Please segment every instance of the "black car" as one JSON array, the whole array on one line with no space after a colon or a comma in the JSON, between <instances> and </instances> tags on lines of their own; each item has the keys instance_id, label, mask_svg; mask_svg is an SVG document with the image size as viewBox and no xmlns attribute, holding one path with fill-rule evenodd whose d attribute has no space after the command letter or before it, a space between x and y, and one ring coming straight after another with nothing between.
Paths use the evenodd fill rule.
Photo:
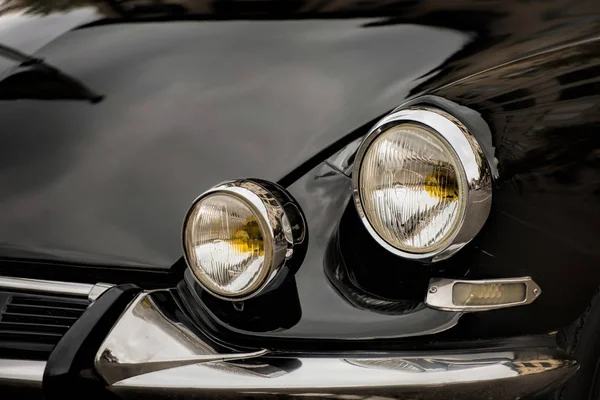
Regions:
<instances>
[{"instance_id":1,"label":"black car","mask_svg":"<svg viewBox=\"0 0 600 400\"><path fill-rule=\"evenodd\" d=\"M304 0L9 0L0 5L0 359L0 398L89 399L527 399L600 400L600 3L596 0L402 0L398 1Z\"/></svg>"}]
</instances>

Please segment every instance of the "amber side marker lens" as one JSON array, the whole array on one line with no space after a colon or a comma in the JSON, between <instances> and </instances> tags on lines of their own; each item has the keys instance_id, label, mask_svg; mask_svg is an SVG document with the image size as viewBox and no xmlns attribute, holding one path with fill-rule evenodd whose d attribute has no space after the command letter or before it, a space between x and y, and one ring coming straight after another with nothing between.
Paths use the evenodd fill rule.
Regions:
<instances>
[{"instance_id":1,"label":"amber side marker lens","mask_svg":"<svg viewBox=\"0 0 600 400\"><path fill-rule=\"evenodd\" d=\"M526 285L523 283L494 283L482 284L456 283L453 288L452 297L452 301L455 306L503 305L515 303L520 303L526 301Z\"/></svg>"},{"instance_id":2,"label":"amber side marker lens","mask_svg":"<svg viewBox=\"0 0 600 400\"><path fill-rule=\"evenodd\" d=\"M425 304L431 308L449 311L462 311L467 312L488 310L530 304L541 294L541 288L529 277L472 281L433 278L430 282Z\"/></svg>"}]
</instances>

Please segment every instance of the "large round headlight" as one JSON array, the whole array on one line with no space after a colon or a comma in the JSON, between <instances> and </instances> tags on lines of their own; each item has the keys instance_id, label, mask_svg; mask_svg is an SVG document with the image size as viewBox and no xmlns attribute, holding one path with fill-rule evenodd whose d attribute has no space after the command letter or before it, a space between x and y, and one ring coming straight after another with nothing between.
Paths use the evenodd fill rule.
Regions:
<instances>
[{"instance_id":1,"label":"large round headlight","mask_svg":"<svg viewBox=\"0 0 600 400\"><path fill-rule=\"evenodd\" d=\"M448 257L471 240L483 225L489 213L491 202L491 174L479 144L462 123L444 111L424 108L410 108L394 112L376 125L359 148L353 173L355 203L365 226L376 240L389 251L407 258L428 261L437 261Z\"/></svg>"},{"instance_id":2,"label":"large round headlight","mask_svg":"<svg viewBox=\"0 0 600 400\"><path fill-rule=\"evenodd\" d=\"M185 258L192 273L200 285L217 297L232 300L243 300L258 294L266 288L282 270L283 266L294 254L295 247L304 240L304 221L299 209L282 189L272 184L249 180L227 182L217 186L201 195L193 204L184 222L183 237Z\"/></svg>"}]
</instances>

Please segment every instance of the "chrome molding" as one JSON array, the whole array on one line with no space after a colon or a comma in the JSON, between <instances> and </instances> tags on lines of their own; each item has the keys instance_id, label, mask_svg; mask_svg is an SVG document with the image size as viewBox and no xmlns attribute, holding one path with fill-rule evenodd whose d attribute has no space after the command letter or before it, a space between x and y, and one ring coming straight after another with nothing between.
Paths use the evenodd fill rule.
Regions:
<instances>
[{"instance_id":1,"label":"chrome molding","mask_svg":"<svg viewBox=\"0 0 600 400\"><path fill-rule=\"evenodd\" d=\"M519 306L529 304L539 297L542 291L540 287L533 281L531 277L521 277L517 278L498 279L484 280L458 280L439 278L435 278L431 279L429 285L425 303L429 307L436 309L447 311L467 312L486 311L495 309ZM520 302L516 302L492 305L455 305L453 302L453 286L458 283L465 283L474 285L523 283L526 287L524 300Z\"/></svg>"},{"instance_id":2,"label":"chrome molding","mask_svg":"<svg viewBox=\"0 0 600 400\"><path fill-rule=\"evenodd\" d=\"M471 241L483 226L490 212L492 195L492 177L490 168L479 143L463 123L448 113L439 109L423 106L414 106L404 109L397 109L381 120L371 129L358 149L352 172L354 202L360 218L369 233L381 246L392 253L405 258L430 262L440 261L451 256ZM427 127L448 143L455 153L462 166L467 190L463 214L459 225L443 247L424 253L412 253L401 250L393 246L382 238L371 225L364 210L359 189L360 169L365 154L372 142L382 133L394 127L406 123L414 123Z\"/></svg>"},{"instance_id":3,"label":"chrome molding","mask_svg":"<svg viewBox=\"0 0 600 400\"><path fill-rule=\"evenodd\" d=\"M96 283L90 290L87 297L90 302L94 301L102 294L107 290L114 286L114 285L106 283Z\"/></svg>"},{"instance_id":4,"label":"chrome molding","mask_svg":"<svg viewBox=\"0 0 600 400\"><path fill-rule=\"evenodd\" d=\"M41 387L44 371L46 365L45 361L24 360L10 359L0 359L0 385L7 383L39 386ZM2 391L0 388L0 398Z\"/></svg>"},{"instance_id":5,"label":"chrome molding","mask_svg":"<svg viewBox=\"0 0 600 400\"><path fill-rule=\"evenodd\" d=\"M136 398L159 391L170 399L182 398L227 398L262 399L266 398L287 399L362 399L367 398L400 399L412 398L417 392L419 400L448 398L475 399L508 399L521 398L561 383L573 374L577 368L575 362L568 359L566 355L547 349L536 349L529 351L524 350L477 353L457 353L417 355L382 355L342 357L308 357L271 359L265 358L236 362L224 362L193 365L140 375L114 384L108 389L124 398Z\"/></svg>"},{"instance_id":6,"label":"chrome molding","mask_svg":"<svg viewBox=\"0 0 600 400\"><path fill-rule=\"evenodd\" d=\"M21 278L13 277L4 277L0 276L0 289L7 289L11 290L37 292L48 294L88 297L94 286L90 284L64 282Z\"/></svg>"},{"instance_id":7,"label":"chrome molding","mask_svg":"<svg viewBox=\"0 0 600 400\"><path fill-rule=\"evenodd\" d=\"M576 363L560 350L546 348L495 350L409 352L403 353L301 354L273 353L262 350L241 353L225 348L218 348L198 331L190 329L177 317L183 313L175 312L177 305L173 293L168 290L159 290L140 294L127 308L109 334L96 355L95 366L98 373L107 381L109 390L121 397L134 399L148 396L170 398L226 398L240 396L249 399L275 398L279 399L312 398L346 399L367 396L379 396L386 399L404 399L417 392L420 399L435 399L448 398L449 393L460 394L460 399L495 399L520 398L563 382L577 369Z\"/></svg>"},{"instance_id":8,"label":"chrome molding","mask_svg":"<svg viewBox=\"0 0 600 400\"><path fill-rule=\"evenodd\" d=\"M248 299L257 295L266 289L282 271L285 265L294 257L298 258L299 245L303 243L306 235L306 223L302 214L295 203L286 199L287 194L282 193L282 189L269 182L249 179L245 180L235 180L222 183L205 192L195 200L185 218L183 229L183 248L184 258L198 284L214 296L224 300L235 301L240 301ZM262 268L260 276L255 283L235 296L210 287L198 277L194 265L194 254L190 253L189 244L192 239L192 235L189 231L189 221L195 210L202 200L214 194L223 194L239 199L253 210L264 234L266 258L264 262L267 268Z\"/></svg>"},{"instance_id":9,"label":"chrome molding","mask_svg":"<svg viewBox=\"0 0 600 400\"><path fill-rule=\"evenodd\" d=\"M175 315L168 316L163 310L177 307L168 290L161 290L140 294L123 313L100 347L95 358L95 367L99 374L110 384L135 376L155 371L173 368L187 365L258 357L267 354L266 350L261 350L243 353L237 352L220 353L177 319Z\"/></svg>"},{"instance_id":10,"label":"chrome molding","mask_svg":"<svg viewBox=\"0 0 600 400\"><path fill-rule=\"evenodd\" d=\"M29 278L8 277L0 276L0 289L15 290L17 291L41 293L49 295L64 295L82 297L87 297L90 302L95 301L100 295L114 285L106 283L98 283L94 285L90 284L56 281L28 279Z\"/></svg>"}]
</instances>

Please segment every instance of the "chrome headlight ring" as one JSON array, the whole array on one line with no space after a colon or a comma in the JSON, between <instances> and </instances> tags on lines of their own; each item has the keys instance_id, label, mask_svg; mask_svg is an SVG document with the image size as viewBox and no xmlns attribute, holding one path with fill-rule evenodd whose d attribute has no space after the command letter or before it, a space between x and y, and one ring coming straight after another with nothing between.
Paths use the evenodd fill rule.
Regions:
<instances>
[{"instance_id":1,"label":"chrome headlight ring","mask_svg":"<svg viewBox=\"0 0 600 400\"><path fill-rule=\"evenodd\" d=\"M370 235L384 248L394 254L408 259L426 262L434 262L448 258L472 240L483 226L490 212L492 195L492 175L483 151L477 140L462 122L450 114L437 108L414 106L409 108L397 110L381 120L371 129L358 149L352 173L354 202L360 218ZM441 247L425 252L410 252L400 249L387 241L376 231L368 217L360 190L361 168L365 155L373 143L381 134L404 124L410 124L425 128L430 133L448 145L453 152L452 156L459 161L461 177L465 186L459 218L456 227Z\"/></svg>"},{"instance_id":2,"label":"chrome headlight ring","mask_svg":"<svg viewBox=\"0 0 600 400\"><path fill-rule=\"evenodd\" d=\"M243 301L267 291L278 282L282 281L297 268L303 257L306 250L307 231L304 216L295 202L287 192L279 186L269 182L255 179L246 179L224 182L206 191L193 202L185 218L183 229L183 248L184 258L194 277L200 286L216 297L224 300L235 301ZM193 252L194 232L194 218L203 201L217 195L229 197L242 203L250 209L260 228L264 242L264 261L257 274L249 285L236 293L226 291L211 283L207 277L201 273L203 266L199 265L198 259ZM232 273L231 269L225 268L225 273Z\"/></svg>"}]
</instances>

